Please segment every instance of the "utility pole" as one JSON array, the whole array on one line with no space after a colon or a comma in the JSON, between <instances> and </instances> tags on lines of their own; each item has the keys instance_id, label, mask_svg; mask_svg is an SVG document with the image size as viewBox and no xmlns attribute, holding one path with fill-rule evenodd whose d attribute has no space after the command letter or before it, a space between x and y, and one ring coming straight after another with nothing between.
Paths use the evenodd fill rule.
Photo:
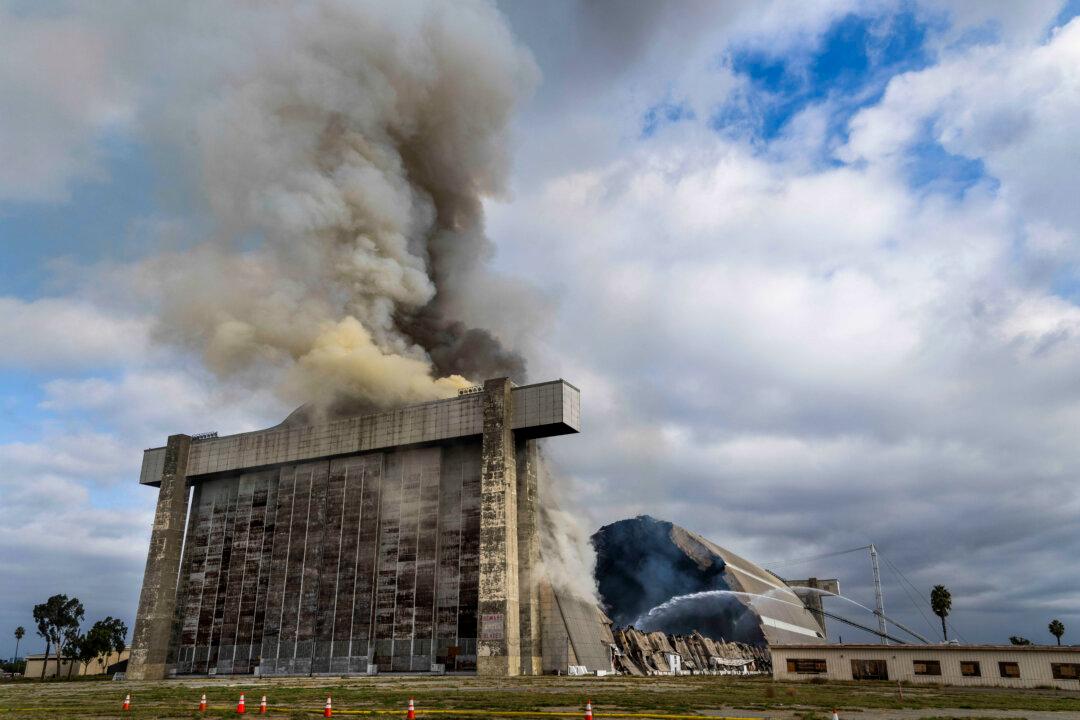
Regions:
<instances>
[{"instance_id":1,"label":"utility pole","mask_svg":"<svg viewBox=\"0 0 1080 720\"><path fill-rule=\"evenodd\" d=\"M881 585L878 557L875 545L871 544L869 548L870 557L872 565L875 595L875 613L877 616L881 644L889 644L886 635L887 630L885 621L883 601L883 595Z\"/></svg>"}]
</instances>

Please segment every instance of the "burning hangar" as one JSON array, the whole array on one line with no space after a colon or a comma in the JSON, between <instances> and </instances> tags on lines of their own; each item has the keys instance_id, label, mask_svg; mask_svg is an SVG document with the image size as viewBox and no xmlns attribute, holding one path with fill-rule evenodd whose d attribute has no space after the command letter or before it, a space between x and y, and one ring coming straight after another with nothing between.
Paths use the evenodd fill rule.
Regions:
<instances>
[{"instance_id":1,"label":"burning hangar","mask_svg":"<svg viewBox=\"0 0 1080 720\"><path fill-rule=\"evenodd\" d=\"M225 437L170 435L166 446L145 451L140 483L160 488L135 626L128 678L149 679L195 674L307 675L403 671L462 671L498 676L564 671L569 666L610 668L612 639L607 619L593 606L560 594L533 575L539 567L537 439L580 431L580 393L563 379L520 387L502 377L463 391L457 397L314 425L289 424Z\"/></svg>"}]
</instances>

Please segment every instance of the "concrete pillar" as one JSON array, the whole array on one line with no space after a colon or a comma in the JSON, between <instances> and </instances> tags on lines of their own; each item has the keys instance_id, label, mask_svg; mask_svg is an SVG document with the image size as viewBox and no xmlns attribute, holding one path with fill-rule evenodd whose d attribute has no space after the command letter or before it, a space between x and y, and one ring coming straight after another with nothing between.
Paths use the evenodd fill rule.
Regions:
<instances>
[{"instance_id":1,"label":"concrete pillar","mask_svg":"<svg viewBox=\"0 0 1080 720\"><path fill-rule=\"evenodd\" d=\"M804 603L808 608L820 627L823 635L825 635L827 626L823 612L823 606L821 594L815 593L810 593L802 597ZM817 578L811 577L806 582L805 587L813 589L820 589L820 585Z\"/></svg>"},{"instance_id":2,"label":"concrete pillar","mask_svg":"<svg viewBox=\"0 0 1080 720\"><path fill-rule=\"evenodd\" d=\"M799 593L797 588L810 588L837 595L840 593L839 581L835 579L821 579L812 577L807 579L795 580L784 580L787 585L796 590L796 593L810 612L815 618L821 630L823 637L827 637L827 627L823 608L822 595L818 593Z\"/></svg>"},{"instance_id":3,"label":"concrete pillar","mask_svg":"<svg viewBox=\"0 0 1080 720\"><path fill-rule=\"evenodd\" d=\"M176 603L177 579L180 565L188 501L188 486L186 480L187 463L192 437L185 435L173 435L168 438L154 523L152 531L138 610L135 621L131 653L127 673L128 680L149 680L164 679L166 672L166 662Z\"/></svg>"},{"instance_id":4,"label":"concrete pillar","mask_svg":"<svg viewBox=\"0 0 1080 720\"><path fill-rule=\"evenodd\" d=\"M518 562L517 486L515 450L512 429L512 385L507 377L485 381L483 398L483 437L481 471L481 509L479 566L479 636L477 640L477 673L486 676L510 676L520 674L520 616Z\"/></svg>"},{"instance_id":5,"label":"concrete pillar","mask_svg":"<svg viewBox=\"0 0 1080 720\"><path fill-rule=\"evenodd\" d=\"M519 565L521 673L527 675L542 675L542 656L539 586L537 577L540 555L538 482L541 471L537 440L521 440L516 443L517 468L518 560Z\"/></svg>"}]
</instances>

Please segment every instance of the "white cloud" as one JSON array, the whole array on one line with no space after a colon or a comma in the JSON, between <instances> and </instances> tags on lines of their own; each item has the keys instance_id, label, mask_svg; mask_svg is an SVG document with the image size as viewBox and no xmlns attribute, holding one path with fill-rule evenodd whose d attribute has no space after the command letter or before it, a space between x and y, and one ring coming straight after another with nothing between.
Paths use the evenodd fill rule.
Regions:
<instances>
[{"instance_id":1,"label":"white cloud","mask_svg":"<svg viewBox=\"0 0 1080 720\"><path fill-rule=\"evenodd\" d=\"M195 433L210 430L219 430L224 434L247 431L281 420L290 409L279 401L270 388L259 391L238 387L219 385L204 372L165 368L130 369L116 380L95 377L83 379L57 379L44 383L45 398L41 407L52 412L71 414L78 413L105 418L124 436L145 446L161 445L168 435L179 432Z\"/></svg>"},{"instance_id":2,"label":"white cloud","mask_svg":"<svg viewBox=\"0 0 1080 720\"><path fill-rule=\"evenodd\" d=\"M950 22L949 39L954 39L966 32L983 29L994 32L1007 42L1027 44L1038 42L1064 5L1063 0L1028 0L1024 2L1015 2L1011 0L934 0L930 2L921 2L924 12L935 15L945 11Z\"/></svg>"},{"instance_id":3,"label":"white cloud","mask_svg":"<svg viewBox=\"0 0 1080 720\"><path fill-rule=\"evenodd\" d=\"M144 447L163 445L168 434L213 429L235 432L265 427L281 419L286 411L272 394L221 388L208 381L203 371L164 367L146 368L130 365L116 378L56 379L45 383L42 407L49 419L23 429L36 439L0 443L0 546L6 548L0 559L6 590L0 609L0 622L30 626L30 608L58 591L79 597L85 603L90 622L107 614L125 619L131 628L145 559L156 497L154 489L137 485Z\"/></svg>"},{"instance_id":4,"label":"white cloud","mask_svg":"<svg viewBox=\"0 0 1080 720\"><path fill-rule=\"evenodd\" d=\"M31 607L60 592L82 598L90 622L109 614L126 619L130 629L140 570L144 562L153 505L152 494L139 498L133 485L121 491L118 482L134 482L139 468L139 448L127 446L117 437L100 433L50 432L38 442L0 443L0 544L6 549L0 556L0 570L6 581L2 613L5 624L32 627Z\"/></svg>"},{"instance_id":5,"label":"white cloud","mask_svg":"<svg viewBox=\"0 0 1080 720\"><path fill-rule=\"evenodd\" d=\"M0 94L4 99L4 112L0 114L0 201L52 201L65 200L74 181L102 176L100 142L105 134L127 125L132 111L127 89L110 66L108 39L94 27L73 16L26 16L0 8Z\"/></svg>"},{"instance_id":6,"label":"white cloud","mask_svg":"<svg viewBox=\"0 0 1080 720\"><path fill-rule=\"evenodd\" d=\"M701 127L705 114L736 82L714 63L731 42L773 42L775 50L809 41L852 5L842 2L791 11L788 3L736 13L713 5L691 23L649 10L624 21L644 33L639 53L565 37L556 24L530 24L548 80L518 130L523 145L514 202L487 207L503 263L547 289L557 306L531 360L535 377L563 376L583 388L584 436L552 440L548 449L575 489L574 506L597 524L645 511L682 523L761 562L875 543L921 586L944 580L954 588L957 621L978 641L1041 632L1046 612L1076 608L1079 451L1073 437L1080 424L1080 309L1051 284L1076 264L1080 218L1075 200L1080 20L1034 46L1054 7L950 3L966 29L999 17L1006 43L939 49L940 63L893 79L883 100L858 114L840 155L850 166L814 166L832 107L812 108L776 152L719 139ZM154 496L135 485L140 450L177 431L238 431L275 422L287 411L270 395L217 387L201 371L150 353L145 320L79 299L0 300L0 366L80 372L45 383L43 407L57 423L38 440L0 445L9 481L0 487L0 543L14 549L0 564L22 594L5 605L22 608L59 588L36 569L52 565L100 608L113 603L130 617L137 594ZM980 159L1001 186L980 182L957 198L912 191L905 183L906 148L926 126L949 152ZM94 171L84 140L124 115L89 100L113 94L91 74L83 101L67 107L58 158L33 197L54 197L70 179ZM642 110L667 93L695 104L699 121L670 127L645 144L638 140ZM836 573L857 598L868 592L864 557L819 563L816 574ZM104 365L121 372L88 379L83 370ZM533 17L532 3L511 8L511 18ZM47 102L67 96L54 87Z\"/></svg>"},{"instance_id":7,"label":"white cloud","mask_svg":"<svg viewBox=\"0 0 1080 720\"><path fill-rule=\"evenodd\" d=\"M56 478L77 478L99 481L112 482L119 476L138 466L137 449L122 444L115 436L97 432L58 433L53 431L41 442L13 442L0 445L0 465L13 480L5 481L11 487L28 480L32 486L37 484L31 478L43 477Z\"/></svg>"},{"instance_id":8,"label":"white cloud","mask_svg":"<svg viewBox=\"0 0 1080 720\"><path fill-rule=\"evenodd\" d=\"M0 297L0 337L5 338L0 348L0 367L40 370L66 370L107 365L112 366L139 360L147 353L149 321L136 315L114 313L79 299L68 297L43 298L29 301L11 297Z\"/></svg>"},{"instance_id":9,"label":"white cloud","mask_svg":"<svg viewBox=\"0 0 1080 720\"><path fill-rule=\"evenodd\" d=\"M1001 181L1001 194L1022 211L1027 222L1043 222L1075 232L1080 230L1080 207L1075 201L1074 169L1080 162L1080 134L1076 133L1075 120L1080 114L1080 19L1075 19L1040 46L976 46L929 69L892 79L882 103L861 112L852 122L851 139L840 155L848 160L889 161L902 162L906 148L928 124L933 137L953 154L984 160L988 173Z\"/></svg>"},{"instance_id":10,"label":"white cloud","mask_svg":"<svg viewBox=\"0 0 1080 720\"><path fill-rule=\"evenodd\" d=\"M1075 88L1068 76L1076 21L1042 47L973 49L936 67L895 79L881 104L859 114L843 156L853 165L809 169L798 152L766 156L688 125L673 128L612 162L584 163L491 212L493 229L540 283L558 283L563 311L538 374L582 375L586 443L569 438L551 444L551 453L574 482L580 505L598 524L643 511L668 517L762 561L877 542L919 584L947 581L972 619L968 639L997 640L1039 622L1048 597L1080 600L1064 578L1077 573L1077 543L1054 530L1071 525L1080 501L1074 489L1080 460L1069 430L1080 425L1078 306L1055 293L1048 279L1074 261L1079 229L1064 198L1073 166L1073 138L1065 136ZM904 180L905 147L929 117L948 151L982 159L1002 184L978 183L959 198L912 190ZM866 572L852 560L834 565L854 595L867 592ZM1031 123L1021 134L992 132L1011 108L1024 108ZM1061 202L1043 196L1038 172L1056 180ZM988 580L1006 562L1022 580ZM801 141L820 143L810 126ZM602 388L594 407L590 382ZM1032 252L1016 253L1026 239Z\"/></svg>"}]
</instances>

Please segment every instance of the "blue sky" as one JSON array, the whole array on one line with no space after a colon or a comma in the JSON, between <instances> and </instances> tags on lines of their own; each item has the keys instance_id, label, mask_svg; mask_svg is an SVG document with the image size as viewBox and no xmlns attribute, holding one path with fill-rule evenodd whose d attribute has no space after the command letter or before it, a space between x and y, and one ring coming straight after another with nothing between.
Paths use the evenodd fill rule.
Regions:
<instances>
[{"instance_id":1,"label":"blue sky","mask_svg":"<svg viewBox=\"0 0 1080 720\"><path fill-rule=\"evenodd\" d=\"M484 198L488 236L496 247L460 311L527 356L534 377L565 377L582 387L590 439L551 450L588 528L644 511L689 527L756 561L798 557L875 542L918 585L951 584L957 625L970 640L998 641L1018 632L1042 641L1051 614L1080 629L1074 481L1080 462L1072 440L1080 415L1080 314L1076 290L1080 213L1068 192L1080 155L1077 90L1066 79L1080 52L1080 5L1075 0L990 8L980 3L683 4L584 4L568 0L543 6L501 1L502 22L535 71L534 88L518 90L500 150L510 159L502 192ZM277 422L292 406L281 386L291 366L265 347L256 373L222 373L206 326L178 325L163 276L209 290L192 308L213 307L212 265L182 266L190 248L205 242L229 263L274 232L225 208L251 182L261 198L278 189L266 167L244 174L252 157L225 157L262 128L227 125L213 112L244 96L246 72L260 78L259 46L298 34L270 11L250 37L222 42L244 19L208 4L204 18L177 15L175 9L67 8L45 14L18 2L0 8L0 90L20 112L0 119L0 149L14 160L0 171L0 323L0 469L0 564L17 590L0 599L0 654L10 653L7 625L30 624L27 605L61 589L39 579L38 567L52 566L87 603L89 616L133 616L154 496L134 483L142 450L179 430L235 432ZM817 566L866 603L869 586L863 561L839 556ZM64 48L49 65L34 54L44 38ZM923 623L897 584L898 617ZM245 319L246 304L224 302L220 312ZM56 542L32 544L47 528Z\"/></svg>"},{"instance_id":2,"label":"blue sky","mask_svg":"<svg viewBox=\"0 0 1080 720\"><path fill-rule=\"evenodd\" d=\"M877 101L889 79L895 74L925 67L929 60L926 44L929 22L916 16L911 8L901 7L886 15L847 14L832 21L821 34L803 46L779 54L766 47L735 49L726 59L735 73L745 79L748 86L742 107L719 107L714 114L711 125L720 132L729 124L748 124L760 139L767 142L782 132L789 121L808 106L828 101L834 104L831 130L843 138L847 121L859 108Z\"/></svg>"}]
</instances>

